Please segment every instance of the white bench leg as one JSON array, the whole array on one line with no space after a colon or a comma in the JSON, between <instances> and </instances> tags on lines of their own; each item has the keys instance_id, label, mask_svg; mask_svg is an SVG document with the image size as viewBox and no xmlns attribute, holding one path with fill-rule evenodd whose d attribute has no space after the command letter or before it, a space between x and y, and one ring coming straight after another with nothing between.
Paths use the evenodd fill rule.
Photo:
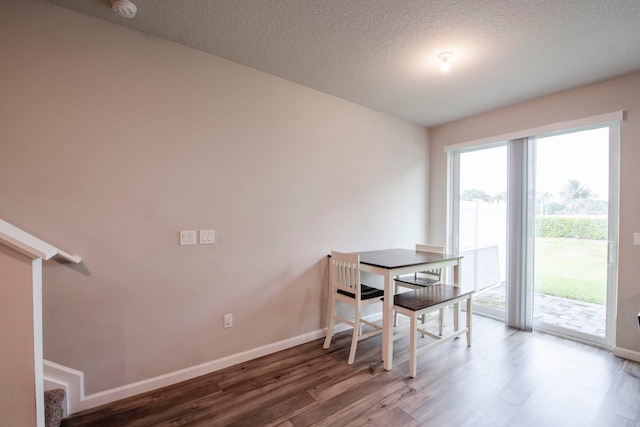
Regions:
<instances>
[{"instance_id":1,"label":"white bench leg","mask_svg":"<svg viewBox=\"0 0 640 427\"><path fill-rule=\"evenodd\" d=\"M467 342L467 346L471 346L472 330L472 299L470 295L467 301L467 316L466 320L467 324L467 330L466 334Z\"/></svg>"},{"instance_id":2,"label":"white bench leg","mask_svg":"<svg viewBox=\"0 0 640 427\"><path fill-rule=\"evenodd\" d=\"M461 313L460 307L460 303L455 303L453 307L454 315L454 331L456 331L456 332L460 330L460 311Z\"/></svg>"},{"instance_id":3,"label":"white bench leg","mask_svg":"<svg viewBox=\"0 0 640 427\"><path fill-rule=\"evenodd\" d=\"M410 335L410 377L414 378L416 376L417 368L417 342L416 338L417 332L417 316L414 312L411 316Z\"/></svg>"}]
</instances>

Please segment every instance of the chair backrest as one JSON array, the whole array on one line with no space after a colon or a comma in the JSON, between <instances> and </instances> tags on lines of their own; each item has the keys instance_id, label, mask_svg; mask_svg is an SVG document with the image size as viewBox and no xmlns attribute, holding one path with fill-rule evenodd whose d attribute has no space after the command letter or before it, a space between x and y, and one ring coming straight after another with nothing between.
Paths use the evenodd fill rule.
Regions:
<instances>
[{"instance_id":1,"label":"chair backrest","mask_svg":"<svg viewBox=\"0 0 640 427\"><path fill-rule=\"evenodd\" d=\"M444 246L418 244L417 244L416 245L416 251L421 252L431 252L440 254L444 254Z\"/></svg>"},{"instance_id":2,"label":"chair backrest","mask_svg":"<svg viewBox=\"0 0 640 427\"><path fill-rule=\"evenodd\" d=\"M359 255L332 251L330 261L330 276L332 293L342 290L355 295L356 299L360 299L361 290L360 283Z\"/></svg>"},{"instance_id":3,"label":"chair backrest","mask_svg":"<svg viewBox=\"0 0 640 427\"><path fill-rule=\"evenodd\" d=\"M431 252L440 254L444 254L444 246L418 244L416 244L416 252ZM437 269L424 271L419 273L416 273L415 276L417 278L419 274L428 276L428 278L437 280L441 280L441 273L442 273L440 268Z\"/></svg>"}]
</instances>

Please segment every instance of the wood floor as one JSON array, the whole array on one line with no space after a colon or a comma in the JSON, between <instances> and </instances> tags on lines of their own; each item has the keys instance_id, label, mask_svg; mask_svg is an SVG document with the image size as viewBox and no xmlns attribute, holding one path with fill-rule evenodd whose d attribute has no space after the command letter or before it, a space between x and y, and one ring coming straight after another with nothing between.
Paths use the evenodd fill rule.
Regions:
<instances>
[{"instance_id":1,"label":"wood floor","mask_svg":"<svg viewBox=\"0 0 640 427\"><path fill-rule=\"evenodd\" d=\"M408 339L397 340L394 350L394 370L385 371L380 360L380 336L359 342L355 362L351 367L346 364L350 337L346 331L336 335L330 350L322 350L322 339L182 383L77 414L63 421L63 426L317 426L536 426L640 426L640 364L617 358L607 351L542 334L516 331L490 319L474 316L474 339L472 347L467 348L464 338L452 341L420 356L417 378L408 378Z\"/></svg>"}]
</instances>

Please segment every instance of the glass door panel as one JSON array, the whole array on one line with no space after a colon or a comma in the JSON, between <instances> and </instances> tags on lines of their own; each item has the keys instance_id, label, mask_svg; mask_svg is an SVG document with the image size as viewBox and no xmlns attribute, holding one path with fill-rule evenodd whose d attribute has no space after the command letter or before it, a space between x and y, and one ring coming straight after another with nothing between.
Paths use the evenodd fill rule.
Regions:
<instances>
[{"instance_id":1,"label":"glass door panel","mask_svg":"<svg viewBox=\"0 0 640 427\"><path fill-rule=\"evenodd\" d=\"M589 341L604 339L606 332L607 310L607 296L609 207L609 127L536 139L536 202L534 268L534 326L536 330L545 330Z\"/></svg>"},{"instance_id":2,"label":"glass door panel","mask_svg":"<svg viewBox=\"0 0 640 427\"><path fill-rule=\"evenodd\" d=\"M475 289L474 301L474 312L480 313L504 320L505 312L506 219L507 159L506 145L460 153L459 210L459 253L464 256L462 280L463 287Z\"/></svg>"}]
</instances>

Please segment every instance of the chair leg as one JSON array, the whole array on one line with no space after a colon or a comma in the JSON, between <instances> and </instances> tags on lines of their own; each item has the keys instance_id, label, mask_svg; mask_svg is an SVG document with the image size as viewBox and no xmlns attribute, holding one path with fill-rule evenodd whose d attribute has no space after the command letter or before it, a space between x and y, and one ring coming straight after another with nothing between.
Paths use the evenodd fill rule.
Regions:
<instances>
[{"instance_id":1,"label":"chair leg","mask_svg":"<svg viewBox=\"0 0 640 427\"><path fill-rule=\"evenodd\" d=\"M328 319L328 328L326 337L323 346L324 349L328 349L331 343L334 332L334 326L335 322L334 318L335 308L335 298L332 298L330 304Z\"/></svg>"},{"instance_id":2,"label":"chair leg","mask_svg":"<svg viewBox=\"0 0 640 427\"><path fill-rule=\"evenodd\" d=\"M417 342L416 338L417 332L417 316L414 312L411 316L410 337L410 377L413 378L416 376L417 370Z\"/></svg>"},{"instance_id":3,"label":"chair leg","mask_svg":"<svg viewBox=\"0 0 640 427\"><path fill-rule=\"evenodd\" d=\"M328 349L330 346L332 339L334 331L334 322L333 315L330 320L326 337L323 346L324 349Z\"/></svg>"},{"instance_id":4,"label":"chair leg","mask_svg":"<svg viewBox=\"0 0 640 427\"><path fill-rule=\"evenodd\" d=\"M352 365L354 361L355 357L358 340L362 326L359 318L360 314L357 310L356 312L356 317L354 321L354 325L353 330L352 339L348 361L348 365Z\"/></svg>"},{"instance_id":5,"label":"chair leg","mask_svg":"<svg viewBox=\"0 0 640 427\"><path fill-rule=\"evenodd\" d=\"M443 334L444 322L444 308L441 308L439 311L438 317L439 329L439 336L442 336Z\"/></svg>"},{"instance_id":6,"label":"chair leg","mask_svg":"<svg viewBox=\"0 0 640 427\"><path fill-rule=\"evenodd\" d=\"M396 327L398 326L399 319L398 318L398 314L395 310L394 313L394 315L393 326ZM399 287L394 281L394 295L399 293Z\"/></svg>"}]
</instances>

